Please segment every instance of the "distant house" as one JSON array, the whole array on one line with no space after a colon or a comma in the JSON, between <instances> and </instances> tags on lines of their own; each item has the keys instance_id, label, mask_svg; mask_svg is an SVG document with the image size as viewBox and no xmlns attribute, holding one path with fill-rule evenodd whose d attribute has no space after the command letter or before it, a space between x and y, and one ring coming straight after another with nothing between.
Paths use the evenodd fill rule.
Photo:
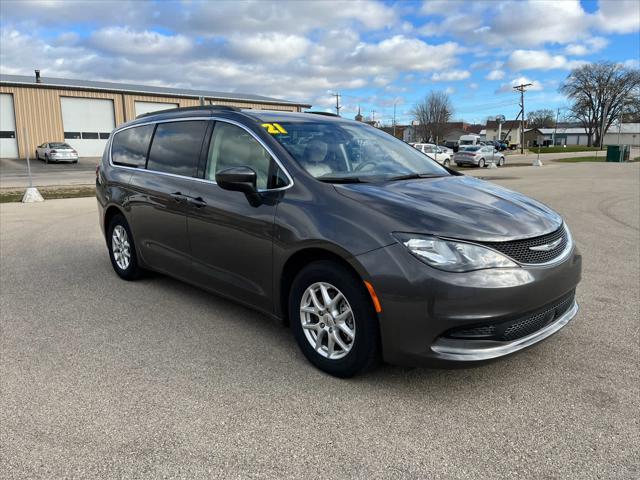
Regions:
<instances>
[{"instance_id":1,"label":"distant house","mask_svg":"<svg viewBox=\"0 0 640 480\"><path fill-rule=\"evenodd\" d=\"M502 125L501 134L502 138L500 139L498 137L499 126L497 121L493 120L489 120L486 125L484 139L486 140L505 140L509 142L509 144L516 145L520 145L520 127L521 125L519 120L506 120ZM526 121L525 123L525 130L526 128ZM480 133L480 134L482 138L482 133Z\"/></svg>"},{"instance_id":2,"label":"distant house","mask_svg":"<svg viewBox=\"0 0 640 480\"><path fill-rule=\"evenodd\" d=\"M546 138L543 132L538 128L533 128L529 129L525 129L524 138L524 144L525 148L527 148L545 145Z\"/></svg>"},{"instance_id":3,"label":"distant house","mask_svg":"<svg viewBox=\"0 0 640 480\"><path fill-rule=\"evenodd\" d=\"M399 125L395 125L395 130L393 126L385 126L380 128L380 129L389 134L394 136L399 139L404 140L404 133L405 129L409 128L409 126Z\"/></svg>"}]
</instances>

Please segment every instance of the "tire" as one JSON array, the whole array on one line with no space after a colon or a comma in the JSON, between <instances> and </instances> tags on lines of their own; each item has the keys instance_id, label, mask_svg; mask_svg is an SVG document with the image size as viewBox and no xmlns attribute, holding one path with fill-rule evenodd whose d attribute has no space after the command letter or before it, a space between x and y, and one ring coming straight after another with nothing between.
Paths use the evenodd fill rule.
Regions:
<instances>
[{"instance_id":1,"label":"tire","mask_svg":"<svg viewBox=\"0 0 640 480\"><path fill-rule=\"evenodd\" d=\"M443 164L445 167L449 167L450 166L450 162L449 159L445 159L443 163Z\"/></svg>"},{"instance_id":2,"label":"tire","mask_svg":"<svg viewBox=\"0 0 640 480\"><path fill-rule=\"evenodd\" d=\"M347 378L362 373L378 364L380 360L380 341L377 317L370 297L361 279L346 267L334 261L324 260L310 263L299 272L293 281L289 294L288 311L294 337L306 358L317 368L331 375L342 378ZM318 311L311 298L311 291L317 292L316 297L322 306L326 307L322 293L322 285L326 290L330 299L335 300L339 292L343 298L333 308L334 313L320 316L308 310ZM322 337L318 349L311 345L313 341L316 346L318 336ZM309 327L303 329L303 321ZM334 345L330 351L330 339ZM352 331L351 337L345 332ZM307 308L306 312L302 310L303 306ZM342 345L337 341L341 339ZM342 315L343 319L337 319Z\"/></svg>"},{"instance_id":3,"label":"tire","mask_svg":"<svg viewBox=\"0 0 640 480\"><path fill-rule=\"evenodd\" d=\"M36 160L40 160L37 149L35 152L35 158Z\"/></svg>"},{"instance_id":4,"label":"tire","mask_svg":"<svg viewBox=\"0 0 640 480\"><path fill-rule=\"evenodd\" d=\"M47 154L45 154L45 164L49 164L49 158Z\"/></svg>"},{"instance_id":5,"label":"tire","mask_svg":"<svg viewBox=\"0 0 640 480\"><path fill-rule=\"evenodd\" d=\"M480 168L484 168L485 166L485 162L484 158L482 158L479 160L478 167Z\"/></svg>"},{"instance_id":6,"label":"tire","mask_svg":"<svg viewBox=\"0 0 640 480\"><path fill-rule=\"evenodd\" d=\"M505 159L504 157L500 157L498 162L498 166L501 167L505 165Z\"/></svg>"},{"instance_id":7,"label":"tire","mask_svg":"<svg viewBox=\"0 0 640 480\"><path fill-rule=\"evenodd\" d=\"M122 214L117 214L111 220L107 229L107 243L112 266L115 272L124 280L134 280L140 277L142 270L138 265L137 256L135 246L129 225ZM118 244L115 243L118 238ZM128 262L126 260L128 253ZM114 235L117 230L118 234Z\"/></svg>"}]
</instances>

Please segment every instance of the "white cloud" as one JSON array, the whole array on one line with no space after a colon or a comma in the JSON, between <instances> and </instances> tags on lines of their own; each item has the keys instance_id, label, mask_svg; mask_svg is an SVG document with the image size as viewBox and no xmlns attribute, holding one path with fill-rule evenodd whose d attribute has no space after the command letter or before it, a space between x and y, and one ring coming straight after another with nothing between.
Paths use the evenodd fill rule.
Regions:
<instances>
[{"instance_id":1,"label":"white cloud","mask_svg":"<svg viewBox=\"0 0 640 480\"><path fill-rule=\"evenodd\" d=\"M488 80L500 80L504 78L505 74L504 70L498 69L494 69L489 72L485 78Z\"/></svg>"},{"instance_id":2,"label":"white cloud","mask_svg":"<svg viewBox=\"0 0 640 480\"><path fill-rule=\"evenodd\" d=\"M563 69L569 69L577 67L587 62L576 60L569 60L565 57L561 55L552 55L548 52L544 50L515 50L510 56L507 65L510 69L515 71L536 69L540 70Z\"/></svg>"},{"instance_id":3,"label":"white cloud","mask_svg":"<svg viewBox=\"0 0 640 480\"><path fill-rule=\"evenodd\" d=\"M626 68L631 69L639 69L640 67L640 61L637 59L629 59L625 61L621 64Z\"/></svg>"},{"instance_id":4,"label":"white cloud","mask_svg":"<svg viewBox=\"0 0 640 480\"><path fill-rule=\"evenodd\" d=\"M511 82L502 84L496 92L497 93L502 93L511 92L515 91L513 87L520 85L527 84L532 84L527 87L527 91L539 91L543 90L543 86L541 82L537 80L531 80L526 77L522 76L512 80Z\"/></svg>"},{"instance_id":5,"label":"white cloud","mask_svg":"<svg viewBox=\"0 0 640 480\"><path fill-rule=\"evenodd\" d=\"M622 33L632 33L640 30L640 3L636 0L628 0L606 1L599 1L599 9L596 15L598 28L603 31L607 32Z\"/></svg>"},{"instance_id":6,"label":"white cloud","mask_svg":"<svg viewBox=\"0 0 640 480\"><path fill-rule=\"evenodd\" d=\"M608 45L608 40L602 37L591 37L593 38L586 39L584 43L579 44L573 43L566 46L564 50L566 54L571 55L578 56L582 56L598 52L604 48Z\"/></svg>"},{"instance_id":7,"label":"white cloud","mask_svg":"<svg viewBox=\"0 0 640 480\"><path fill-rule=\"evenodd\" d=\"M360 43L351 57L355 62L366 65L374 64L380 66L386 66L402 70L429 71L452 67L456 62L456 55L460 50L456 43L451 42L435 45L428 44L419 39L406 37L402 35L397 35L375 44Z\"/></svg>"},{"instance_id":8,"label":"white cloud","mask_svg":"<svg viewBox=\"0 0 640 480\"><path fill-rule=\"evenodd\" d=\"M477 90L479 88L479 84L474 82L468 84L468 88L472 90Z\"/></svg>"},{"instance_id":9,"label":"white cloud","mask_svg":"<svg viewBox=\"0 0 640 480\"><path fill-rule=\"evenodd\" d=\"M166 35L146 30L142 31L134 31L127 27L108 27L96 31L91 35L90 43L97 48L103 51L119 54L130 55L169 55L171 56L183 54L192 48L192 41L188 38L182 35Z\"/></svg>"},{"instance_id":10,"label":"white cloud","mask_svg":"<svg viewBox=\"0 0 640 480\"><path fill-rule=\"evenodd\" d=\"M307 38L296 35L289 35L278 33L260 33L252 35L231 35L228 40L231 54L241 59L248 60L259 60L267 59L276 64L286 63L300 57L306 53L311 43Z\"/></svg>"},{"instance_id":11,"label":"white cloud","mask_svg":"<svg viewBox=\"0 0 640 480\"><path fill-rule=\"evenodd\" d=\"M458 81L466 79L470 77L470 72L466 70L452 70L448 71L436 72L431 76L431 80L436 81Z\"/></svg>"}]
</instances>

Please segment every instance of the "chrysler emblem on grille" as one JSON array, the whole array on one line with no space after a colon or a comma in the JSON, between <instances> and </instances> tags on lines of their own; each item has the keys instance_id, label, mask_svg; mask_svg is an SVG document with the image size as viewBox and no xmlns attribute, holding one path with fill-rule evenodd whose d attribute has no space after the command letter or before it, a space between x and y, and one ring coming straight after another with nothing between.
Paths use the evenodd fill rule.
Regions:
<instances>
[{"instance_id":1,"label":"chrysler emblem on grille","mask_svg":"<svg viewBox=\"0 0 640 480\"><path fill-rule=\"evenodd\" d=\"M547 244L536 246L529 247L530 250L535 251L543 251L545 252L550 251L554 249L562 242L562 238L560 238L556 240Z\"/></svg>"}]
</instances>

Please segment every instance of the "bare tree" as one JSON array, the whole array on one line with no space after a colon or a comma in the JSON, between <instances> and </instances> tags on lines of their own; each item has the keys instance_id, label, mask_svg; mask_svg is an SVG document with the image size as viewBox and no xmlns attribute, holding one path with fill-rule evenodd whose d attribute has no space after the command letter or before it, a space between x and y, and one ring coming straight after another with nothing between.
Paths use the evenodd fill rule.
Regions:
<instances>
[{"instance_id":1,"label":"bare tree","mask_svg":"<svg viewBox=\"0 0 640 480\"><path fill-rule=\"evenodd\" d=\"M560 89L573 103L571 107L572 116L583 125L588 136L589 145L599 145L601 137L605 134L615 119L621 118L623 112L638 110L640 87L640 70L625 68L623 65L611 62L598 62L593 64L587 64L572 70Z\"/></svg>"},{"instance_id":2,"label":"bare tree","mask_svg":"<svg viewBox=\"0 0 640 480\"><path fill-rule=\"evenodd\" d=\"M540 109L533 111L529 112L527 116L527 124L529 128L552 128L555 124L555 112L550 109Z\"/></svg>"},{"instance_id":3,"label":"bare tree","mask_svg":"<svg viewBox=\"0 0 640 480\"><path fill-rule=\"evenodd\" d=\"M415 119L418 123L416 127L418 135L422 141L434 141L442 139L447 132L447 125L453 113L453 109L451 101L448 94L443 91L435 91L429 93L424 99L416 104L412 112Z\"/></svg>"}]
</instances>

